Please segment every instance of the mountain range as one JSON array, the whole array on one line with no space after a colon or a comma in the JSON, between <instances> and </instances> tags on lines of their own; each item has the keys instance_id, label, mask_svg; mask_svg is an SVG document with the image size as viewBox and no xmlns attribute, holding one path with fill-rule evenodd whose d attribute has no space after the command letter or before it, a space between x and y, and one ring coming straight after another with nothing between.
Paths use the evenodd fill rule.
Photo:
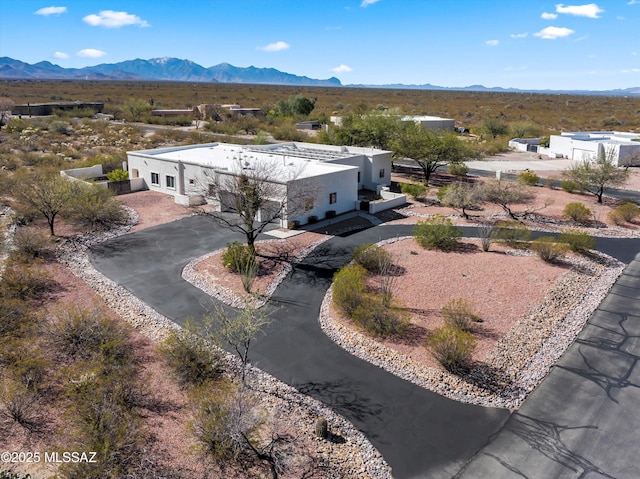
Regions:
<instances>
[{"instance_id":1,"label":"mountain range","mask_svg":"<svg viewBox=\"0 0 640 479\"><path fill-rule=\"evenodd\" d=\"M19 79L42 80L56 79L69 80L108 80L173 81L236 83L305 86L324 86L339 87L343 86L338 78L332 77L328 79L315 79L283 72L273 68L237 67L227 63L223 63L207 68L189 60L165 57L146 60L138 59L111 64L103 64L81 68L64 68L46 61L30 64L7 57L0 57L0 79ZM610 90L542 90L493 87L489 88L481 85L474 85L463 87L445 87L428 84L413 85L399 84L376 85L370 84L348 85L348 87L461 91L478 91L514 93L578 94L599 95L607 95L640 97L640 87Z\"/></svg>"}]
</instances>

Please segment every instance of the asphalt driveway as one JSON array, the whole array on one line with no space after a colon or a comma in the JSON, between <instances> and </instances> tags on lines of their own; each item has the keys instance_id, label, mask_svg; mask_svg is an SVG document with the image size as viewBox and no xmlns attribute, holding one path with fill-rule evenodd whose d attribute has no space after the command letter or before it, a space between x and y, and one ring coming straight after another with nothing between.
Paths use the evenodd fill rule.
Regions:
<instances>
[{"instance_id":1,"label":"asphalt driveway","mask_svg":"<svg viewBox=\"0 0 640 479\"><path fill-rule=\"evenodd\" d=\"M527 462L522 458L547 457L546 431L539 424L551 424L561 428L567 426L556 417L546 417L545 412L557 414L560 409L576 411L573 416L585 419L578 424L581 431L591 431L601 409L616 403L606 401L599 406L591 403L591 395L576 397L570 391L582 388L582 381L592 384L593 378L566 370L573 380L555 379L557 366L516 415L509 419L510 411L458 403L416 386L348 354L325 336L317 321L320 304L334 272L349 260L352 248L360 244L411 234L411 226L379 226L345 237L335 237L319 247L296 268L277 289L269 304L273 321L257 339L250 358L253 363L281 380L318 399L346 417L371 440L392 467L395 478L451 478L460 473L464 478L489 477L588 477L557 475L554 468L547 468L548 475L527 475L519 470ZM182 269L192 259L241 238L220 227L208 217L192 217L114 239L92 249L92 261L96 268L164 315L180 324L189 318L198 320L205 314L210 298L180 277ZM639 246L637 240L605 240L598 241L598 246L624 261L630 262ZM541 437L539 441L516 440L526 418L534 418L530 437ZM570 365L583 360L579 350L562 358ZM640 389L634 386L625 388L639 405ZM582 341L592 342L590 325L583 333ZM581 458L578 441L575 449L570 449L571 454ZM640 348L636 341L630 340L626 347ZM541 462L531 459L531 467L535 470ZM596 408L591 414L582 412L592 406ZM511 452L516 443L522 445ZM639 384L632 376L629 381ZM623 411L630 413L630 405Z\"/></svg>"}]
</instances>

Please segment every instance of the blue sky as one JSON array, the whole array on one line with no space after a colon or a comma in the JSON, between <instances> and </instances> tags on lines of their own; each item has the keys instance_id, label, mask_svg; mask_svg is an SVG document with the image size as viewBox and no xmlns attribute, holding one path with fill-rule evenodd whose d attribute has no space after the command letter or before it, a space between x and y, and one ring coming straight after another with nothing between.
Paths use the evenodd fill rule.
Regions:
<instances>
[{"instance_id":1,"label":"blue sky","mask_svg":"<svg viewBox=\"0 0 640 479\"><path fill-rule=\"evenodd\" d=\"M338 77L343 84L430 84L453 87L477 84L528 89L577 89L600 90L640 86L640 0L605 0L594 3L559 3L536 0L159 0L98 1L94 0L1 0L0 5L0 55L32 63L47 60L64 67L79 67L142 58L174 57L188 59L206 67L225 62L238 66L272 67L285 72L317 78Z\"/></svg>"}]
</instances>

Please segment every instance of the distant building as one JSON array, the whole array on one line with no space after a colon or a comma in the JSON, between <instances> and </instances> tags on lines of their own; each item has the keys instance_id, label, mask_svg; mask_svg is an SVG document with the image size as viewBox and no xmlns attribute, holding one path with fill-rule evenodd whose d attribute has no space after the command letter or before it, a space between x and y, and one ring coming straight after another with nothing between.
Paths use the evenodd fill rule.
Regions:
<instances>
[{"instance_id":1,"label":"distant building","mask_svg":"<svg viewBox=\"0 0 640 479\"><path fill-rule=\"evenodd\" d=\"M405 203L406 197L385 191L390 184L391 162L391 152L377 149L293 142L268 145L247 146L219 143L204 144L127 152L129 179L143 178L146 188L172 195L179 204L200 204L213 175L240 175L243 170L266 166L275 175L272 183L286 185L287 191L294 191L311 185L318 190L317 198L307 209L303 216L283 219L282 226L286 226L288 220L295 220L303 224L307 223L310 217L325 218L328 211L339 214L361 208L359 192L363 189L370 190L390 200L390 208ZM375 206L376 212L384 208L378 202Z\"/></svg>"},{"instance_id":2,"label":"distant building","mask_svg":"<svg viewBox=\"0 0 640 479\"><path fill-rule=\"evenodd\" d=\"M538 153L539 148L540 144L540 138L515 138L510 140L508 144L509 147L517 151Z\"/></svg>"},{"instance_id":3,"label":"distant building","mask_svg":"<svg viewBox=\"0 0 640 479\"><path fill-rule=\"evenodd\" d=\"M151 111L151 116L168 117L192 116L194 113L194 109L156 109Z\"/></svg>"},{"instance_id":4,"label":"distant building","mask_svg":"<svg viewBox=\"0 0 640 479\"><path fill-rule=\"evenodd\" d=\"M611 131L595 131L591 132L564 132L559 135L550 135L549 151L557 156L575 160L592 161L602 154L606 154L618 166L640 166L640 134Z\"/></svg>"},{"instance_id":5,"label":"distant building","mask_svg":"<svg viewBox=\"0 0 640 479\"><path fill-rule=\"evenodd\" d=\"M422 128L433 131L448 131L453 132L455 129L455 120L431 116L404 116L399 119L403 122L414 122L422 127Z\"/></svg>"},{"instance_id":6,"label":"distant building","mask_svg":"<svg viewBox=\"0 0 640 479\"><path fill-rule=\"evenodd\" d=\"M20 115L33 116L46 116L53 115L57 110L66 111L70 111L84 109L91 109L100 114L104 108L104 103L96 102L85 102L75 101L73 102L62 102L40 103L29 103L12 106L12 115L16 116Z\"/></svg>"},{"instance_id":7,"label":"distant building","mask_svg":"<svg viewBox=\"0 0 640 479\"><path fill-rule=\"evenodd\" d=\"M321 129L322 125L321 121L315 120L312 120L308 121L304 121L297 123L296 128L302 130L317 130Z\"/></svg>"}]
</instances>

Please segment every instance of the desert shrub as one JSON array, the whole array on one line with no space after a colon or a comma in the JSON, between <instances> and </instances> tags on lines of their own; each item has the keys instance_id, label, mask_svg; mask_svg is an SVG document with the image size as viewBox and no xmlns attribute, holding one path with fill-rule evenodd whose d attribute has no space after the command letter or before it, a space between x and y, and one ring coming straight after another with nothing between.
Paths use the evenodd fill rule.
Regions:
<instances>
[{"instance_id":1,"label":"desert shrub","mask_svg":"<svg viewBox=\"0 0 640 479\"><path fill-rule=\"evenodd\" d=\"M437 198L442 202L449 188L449 186L446 186L446 185L439 188L438 189L437 194Z\"/></svg>"},{"instance_id":2,"label":"desert shrub","mask_svg":"<svg viewBox=\"0 0 640 479\"><path fill-rule=\"evenodd\" d=\"M44 258L50 255L51 251L51 245L49 236L44 234L37 229L29 228L18 228L15 232L13 240L13 245L14 249L13 254L18 256L19 259L26 262L38 258Z\"/></svg>"},{"instance_id":3,"label":"desert shrub","mask_svg":"<svg viewBox=\"0 0 640 479\"><path fill-rule=\"evenodd\" d=\"M63 134L64 135L69 135L73 132L73 128L71 126L68 122L58 120L54 120L49 124L48 129L51 133Z\"/></svg>"},{"instance_id":4,"label":"desert shrub","mask_svg":"<svg viewBox=\"0 0 640 479\"><path fill-rule=\"evenodd\" d=\"M116 169L107 173L107 179L114 182L119 181L127 180L129 177L128 171L127 171L120 169Z\"/></svg>"},{"instance_id":5,"label":"desert shrub","mask_svg":"<svg viewBox=\"0 0 640 479\"><path fill-rule=\"evenodd\" d=\"M610 221L616 225L621 226L625 225L626 222L622 216L618 211L614 210L613 210L608 213L608 217Z\"/></svg>"},{"instance_id":6,"label":"desert shrub","mask_svg":"<svg viewBox=\"0 0 640 479\"><path fill-rule=\"evenodd\" d=\"M160 349L161 354L179 382L181 386L197 386L216 379L220 376L221 370L221 361L219 355L214 352L197 338L183 332L173 331L163 342Z\"/></svg>"},{"instance_id":7,"label":"desert shrub","mask_svg":"<svg viewBox=\"0 0 640 479\"><path fill-rule=\"evenodd\" d=\"M248 245L242 244L237 241L227 244L227 248L221 257L223 266L231 271L238 272L246 271L248 267L255 259L250 247Z\"/></svg>"},{"instance_id":8,"label":"desert shrub","mask_svg":"<svg viewBox=\"0 0 640 479\"><path fill-rule=\"evenodd\" d=\"M47 369L49 365L49 361L43 354L39 347L33 344L33 336L25 337L20 339L14 338L5 338L1 343L0 359L6 379L10 378L26 388L35 392L39 390L47 373Z\"/></svg>"},{"instance_id":9,"label":"desert shrub","mask_svg":"<svg viewBox=\"0 0 640 479\"><path fill-rule=\"evenodd\" d=\"M569 229L560 233L558 240L559 242L567 244L572 251L581 254L595 248L596 241L588 232L575 229Z\"/></svg>"},{"instance_id":10,"label":"desert shrub","mask_svg":"<svg viewBox=\"0 0 640 479\"><path fill-rule=\"evenodd\" d=\"M26 302L17 298L11 298L0 295L0 338L21 336L35 325L35 318ZM7 349L3 347L1 349Z\"/></svg>"},{"instance_id":11,"label":"desert shrub","mask_svg":"<svg viewBox=\"0 0 640 479\"><path fill-rule=\"evenodd\" d=\"M461 162L453 162L455 163L450 163L448 166L448 173L452 175L459 176L466 176L468 172L468 168L466 164Z\"/></svg>"},{"instance_id":12,"label":"desert shrub","mask_svg":"<svg viewBox=\"0 0 640 479\"><path fill-rule=\"evenodd\" d=\"M568 249L568 245L559 242L552 236L544 236L534 240L531 244L531 248L540 258L546 262L551 263L557 262L559 260L564 257Z\"/></svg>"},{"instance_id":13,"label":"desert shrub","mask_svg":"<svg viewBox=\"0 0 640 479\"><path fill-rule=\"evenodd\" d=\"M618 206L614 210L619 217L625 221L630 222L637 217L640 213L640 207L635 203L630 202L626 202Z\"/></svg>"},{"instance_id":14,"label":"desert shrub","mask_svg":"<svg viewBox=\"0 0 640 479\"><path fill-rule=\"evenodd\" d=\"M461 372L467 369L471 362L473 353L477 344L475 339L471 333L455 328L444 326L435 329L431 335L428 342L428 347L438 362L449 371L455 373Z\"/></svg>"},{"instance_id":15,"label":"desert shrub","mask_svg":"<svg viewBox=\"0 0 640 479\"><path fill-rule=\"evenodd\" d=\"M127 221L128 216L122 204L114 197L112 192L105 188L97 185L83 184L79 190L79 194L72 199L68 206L68 211L65 211L64 216L77 225L93 230L107 230L115 226L123 224Z\"/></svg>"},{"instance_id":16,"label":"desert shrub","mask_svg":"<svg viewBox=\"0 0 640 479\"><path fill-rule=\"evenodd\" d=\"M576 192L574 191L578 191L582 188L578 182L571 180L563 180L560 184L561 189L566 192L571 193Z\"/></svg>"},{"instance_id":17,"label":"desert shrub","mask_svg":"<svg viewBox=\"0 0 640 479\"><path fill-rule=\"evenodd\" d=\"M392 261L390 253L382 247L374 244L364 244L355 248L353 252L353 260L370 272L376 274L387 269L391 265Z\"/></svg>"},{"instance_id":18,"label":"desert shrub","mask_svg":"<svg viewBox=\"0 0 640 479\"><path fill-rule=\"evenodd\" d=\"M402 193L406 195L410 195L416 199L418 199L422 197L428 192L428 188L424 185L416 183L401 183L400 188Z\"/></svg>"},{"instance_id":19,"label":"desert shrub","mask_svg":"<svg viewBox=\"0 0 640 479\"><path fill-rule=\"evenodd\" d=\"M126 346L124 342L126 335L125 330L116 322L106 317L102 311L94 309L90 310L73 307L60 312L55 320L51 322L48 332L48 339L51 345L55 347L60 351L74 358L88 359L93 358L98 358L102 360L123 363L128 360L128 355L125 350Z\"/></svg>"},{"instance_id":20,"label":"desert shrub","mask_svg":"<svg viewBox=\"0 0 640 479\"><path fill-rule=\"evenodd\" d=\"M518 180L521 184L529 186L533 186L537 184L540 179L538 175L534 172L530 171L524 171L518 174Z\"/></svg>"},{"instance_id":21,"label":"desert shrub","mask_svg":"<svg viewBox=\"0 0 640 479\"><path fill-rule=\"evenodd\" d=\"M0 422L11 423L19 425L28 431L33 432L39 427L38 414L38 393L15 381L4 379L0 385Z\"/></svg>"},{"instance_id":22,"label":"desert shrub","mask_svg":"<svg viewBox=\"0 0 640 479\"><path fill-rule=\"evenodd\" d=\"M458 240L462 235L461 231L453 225L450 219L440 215L435 216L419 221L414 228L414 236L419 245L425 248L440 249L446 251L450 251L458 244Z\"/></svg>"},{"instance_id":23,"label":"desert shrub","mask_svg":"<svg viewBox=\"0 0 640 479\"><path fill-rule=\"evenodd\" d=\"M452 328L458 328L466 331L470 331L474 328L474 323L481 322L481 319L475 312L472 304L461 298L457 298L449 301L442 307L441 312L446 325Z\"/></svg>"},{"instance_id":24,"label":"desert shrub","mask_svg":"<svg viewBox=\"0 0 640 479\"><path fill-rule=\"evenodd\" d=\"M478 235L481 241L481 247L484 252L488 252L494 239L494 226L490 224L482 224L478 229Z\"/></svg>"},{"instance_id":25,"label":"desert shrub","mask_svg":"<svg viewBox=\"0 0 640 479\"><path fill-rule=\"evenodd\" d=\"M350 317L365 298L366 289L365 280L367 272L361 265L347 265L339 270L334 276L333 281L333 300L337 307L345 314Z\"/></svg>"},{"instance_id":26,"label":"desert shrub","mask_svg":"<svg viewBox=\"0 0 640 479\"><path fill-rule=\"evenodd\" d=\"M300 226L300 221L296 220L292 220L288 221L288 229L295 230L299 228Z\"/></svg>"},{"instance_id":27,"label":"desert shrub","mask_svg":"<svg viewBox=\"0 0 640 479\"><path fill-rule=\"evenodd\" d=\"M0 479L32 479L32 476L29 474L24 474L11 471L3 470L1 471L0 472Z\"/></svg>"},{"instance_id":28,"label":"desert shrub","mask_svg":"<svg viewBox=\"0 0 640 479\"><path fill-rule=\"evenodd\" d=\"M531 231L523 224L517 221L500 221L493 230L493 237L500 242L512 248L526 248L531 238Z\"/></svg>"},{"instance_id":29,"label":"desert shrub","mask_svg":"<svg viewBox=\"0 0 640 479\"><path fill-rule=\"evenodd\" d=\"M0 280L0 297L3 301L7 299L16 299L26 301L39 299L45 293L51 290L54 284L44 269L37 264L28 264L10 260L7 264Z\"/></svg>"},{"instance_id":30,"label":"desert shrub","mask_svg":"<svg viewBox=\"0 0 640 479\"><path fill-rule=\"evenodd\" d=\"M402 334L406 329L408 322L406 315L398 308L390 307L385 306L382 295L377 295L367 294L355 309L351 316L352 320L372 336L381 337L387 336L391 334Z\"/></svg>"},{"instance_id":31,"label":"desert shrub","mask_svg":"<svg viewBox=\"0 0 640 479\"><path fill-rule=\"evenodd\" d=\"M563 210L563 215L568 218L576 222L580 223L584 223L588 222L592 215L592 211L581 202L573 202L567 204Z\"/></svg>"}]
</instances>

